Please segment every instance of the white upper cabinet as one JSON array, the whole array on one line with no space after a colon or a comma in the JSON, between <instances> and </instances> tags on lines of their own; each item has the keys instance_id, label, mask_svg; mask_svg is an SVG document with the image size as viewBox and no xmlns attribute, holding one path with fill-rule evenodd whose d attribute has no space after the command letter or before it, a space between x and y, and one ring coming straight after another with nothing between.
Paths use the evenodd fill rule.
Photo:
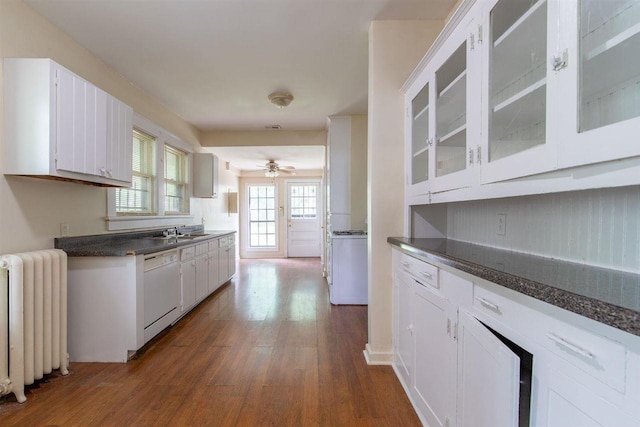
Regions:
<instances>
[{"instance_id":1,"label":"white upper cabinet","mask_svg":"<svg viewBox=\"0 0 640 427\"><path fill-rule=\"evenodd\" d=\"M407 175L407 196L410 204L430 203L435 194L437 202L536 193L540 187L517 179L538 180L550 191L558 191L638 184L630 175L608 173L623 167L612 163L598 170L589 165L634 157L628 164L640 162L640 145L637 141L640 115L640 0L464 0L405 86ZM602 173L598 179L582 179Z\"/></svg>"},{"instance_id":2,"label":"white upper cabinet","mask_svg":"<svg viewBox=\"0 0 640 427\"><path fill-rule=\"evenodd\" d=\"M101 185L129 187L131 183L132 167L132 109L120 101L49 59L4 59L5 114L5 173L87 182Z\"/></svg>"},{"instance_id":3,"label":"white upper cabinet","mask_svg":"<svg viewBox=\"0 0 640 427\"><path fill-rule=\"evenodd\" d=\"M562 167L593 163L630 157L640 155L640 144L637 139L640 124L640 0L575 0L560 3L563 35L558 47L567 55L566 67L557 73L559 92L558 101L561 105L560 110L566 112L561 123L560 163Z\"/></svg>"},{"instance_id":4,"label":"white upper cabinet","mask_svg":"<svg viewBox=\"0 0 640 427\"><path fill-rule=\"evenodd\" d=\"M550 68L548 57L549 33L555 33L555 29L548 29L548 2L544 0L501 0L489 2L483 12L483 25L485 44L483 51L483 99L486 103L482 109L488 113L483 118L482 159L481 182L486 183L545 172L556 168L556 153L554 145L553 132L548 130L553 122L552 109L547 108L548 100L553 98L551 91L553 83L549 84L547 76Z\"/></svg>"},{"instance_id":5,"label":"white upper cabinet","mask_svg":"<svg viewBox=\"0 0 640 427\"><path fill-rule=\"evenodd\" d=\"M480 58L477 37L477 23L472 19L466 19L459 26L459 30L454 31L435 54L425 70L407 90L406 97L406 134L409 195L413 196L471 186L472 182L471 176L475 159L475 148L473 135L480 135L480 122L475 103L480 97Z\"/></svg>"},{"instance_id":6,"label":"white upper cabinet","mask_svg":"<svg viewBox=\"0 0 640 427\"><path fill-rule=\"evenodd\" d=\"M218 157L209 153L193 153L193 197L210 198L218 198L218 193L219 182L218 179Z\"/></svg>"}]
</instances>

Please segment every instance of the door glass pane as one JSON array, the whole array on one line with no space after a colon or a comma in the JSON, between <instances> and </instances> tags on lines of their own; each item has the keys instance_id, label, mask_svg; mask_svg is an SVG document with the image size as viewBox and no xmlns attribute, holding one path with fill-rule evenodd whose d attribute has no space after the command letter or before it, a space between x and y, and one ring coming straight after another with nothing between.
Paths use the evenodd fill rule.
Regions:
<instances>
[{"instance_id":1,"label":"door glass pane","mask_svg":"<svg viewBox=\"0 0 640 427\"><path fill-rule=\"evenodd\" d=\"M491 48L489 99L490 104L489 161L494 161L545 143L546 135L546 61L547 5L545 0L500 0L491 12L490 50Z\"/></svg>"},{"instance_id":2,"label":"door glass pane","mask_svg":"<svg viewBox=\"0 0 640 427\"><path fill-rule=\"evenodd\" d=\"M436 176L442 176L465 169L466 165L466 40L436 72L437 91L436 112L436 134L437 138L436 155Z\"/></svg>"},{"instance_id":3,"label":"door glass pane","mask_svg":"<svg viewBox=\"0 0 640 427\"><path fill-rule=\"evenodd\" d=\"M580 5L580 87L580 131L586 131L635 117L640 116L640 0L581 0Z\"/></svg>"},{"instance_id":4,"label":"door glass pane","mask_svg":"<svg viewBox=\"0 0 640 427\"><path fill-rule=\"evenodd\" d=\"M412 148L411 152L412 156L411 166L412 176L412 185L428 180L428 160L429 116L429 86L427 83L424 88L420 91L412 101Z\"/></svg>"}]
</instances>

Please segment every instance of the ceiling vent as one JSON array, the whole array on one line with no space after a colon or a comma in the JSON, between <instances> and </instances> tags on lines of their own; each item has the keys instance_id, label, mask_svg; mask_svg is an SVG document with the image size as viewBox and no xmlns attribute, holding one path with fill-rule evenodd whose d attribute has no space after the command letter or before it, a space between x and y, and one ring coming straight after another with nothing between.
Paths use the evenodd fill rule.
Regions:
<instances>
[{"instance_id":1,"label":"ceiling vent","mask_svg":"<svg viewBox=\"0 0 640 427\"><path fill-rule=\"evenodd\" d=\"M265 129L272 130L280 130L282 128L281 125L267 125L266 127L265 125Z\"/></svg>"}]
</instances>

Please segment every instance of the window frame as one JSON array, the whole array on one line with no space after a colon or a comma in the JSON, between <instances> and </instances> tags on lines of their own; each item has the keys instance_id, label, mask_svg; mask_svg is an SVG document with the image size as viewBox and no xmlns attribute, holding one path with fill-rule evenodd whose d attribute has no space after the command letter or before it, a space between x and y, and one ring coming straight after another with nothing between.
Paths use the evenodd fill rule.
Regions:
<instances>
[{"instance_id":1,"label":"window frame","mask_svg":"<svg viewBox=\"0 0 640 427\"><path fill-rule=\"evenodd\" d=\"M107 207L106 226L108 231L119 230L125 230L156 227L167 227L178 226L192 223L194 218L191 212L191 198L192 190L191 175L193 147L148 119L134 112L133 127L137 130L155 138L155 164L156 176L154 182L154 190L153 201L155 213L150 215L120 213L116 212L116 188L109 188L107 192ZM187 153L187 199L186 206L189 213L177 214L165 214L164 148L165 144Z\"/></svg>"},{"instance_id":2,"label":"window frame","mask_svg":"<svg viewBox=\"0 0 640 427\"><path fill-rule=\"evenodd\" d=\"M245 197L244 197L246 205L246 218L245 222L246 228L246 251L257 253L262 252L278 252L280 249L280 221L281 219L279 213L279 188L278 183L273 182L246 182L245 185ZM250 226L251 228L250 207L250 186L273 186L274 190L274 202L275 246L251 246L251 233Z\"/></svg>"},{"instance_id":3,"label":"window frame","mask_svg":"<svg viewBox=\"0 0 640 427\"><path fill-rule=\"evenodd\" d=\"M187 215L190 211L190 181L189 176L191 171L190 170L189 153L166 142L163 146L163 163L164 168L163 179L163 186L165 190L164 199L162 203L164 207L164 214L173 216L178 215ZM167 196L166 192L167 184L173 184L183 188L182 210L178 211L167 211ZM167 152L172 152L178 156L179 156L179 161L178 168L183 170L178 173L179 176L177 180L167 178L166 170Z\"/></svg>"}]
</instances>

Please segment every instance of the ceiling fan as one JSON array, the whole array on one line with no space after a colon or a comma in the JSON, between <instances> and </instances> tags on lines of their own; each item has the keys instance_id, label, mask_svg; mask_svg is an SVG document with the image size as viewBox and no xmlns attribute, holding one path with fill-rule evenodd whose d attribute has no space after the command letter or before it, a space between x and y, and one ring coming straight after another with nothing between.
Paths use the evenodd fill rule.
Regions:
<instances>
[{"instance_id":1,"label":"ceiling fan","mask_svg":"<svg viewBox=\"0 0 640 427\"><path fill-rule=\"evenodd\" d=\"M295 167L291 166L280 166L277 162L273 160L269 160L264 166L257 166L265 171L265 176L272 178L278 177L280 173L287 174L295 175L294 171Z\"/></svg>"}]
</instances>

